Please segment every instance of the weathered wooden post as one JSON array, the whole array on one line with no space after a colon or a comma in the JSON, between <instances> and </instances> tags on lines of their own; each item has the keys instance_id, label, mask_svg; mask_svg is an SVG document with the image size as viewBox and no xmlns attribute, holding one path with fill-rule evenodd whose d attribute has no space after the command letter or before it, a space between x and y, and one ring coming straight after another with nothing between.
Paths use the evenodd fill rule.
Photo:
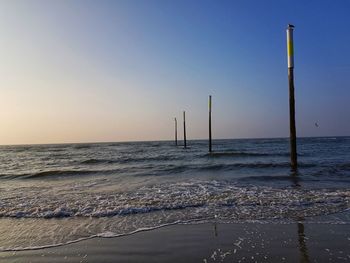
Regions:
<instances>
[{"instance_id":1,"label":"weathered wooden post","mask_svg":"<svg viewBox=\"0 0 350 263\"><path fill-rule=\"evenodd\" d=\"M212 135L211 120L211 115L212 101L212 97L213 96L209 95L209 106L208 104L209 108L209 152L212 152Z\"/></svg>"},{"instance_id":2,"label":"weathered wooden post","mask_svg":"<svg viewBox=\"0 0 350 263\"><path fill-rule=\"evenodd\" d=\"M175 117L175 145L177 146L178 145L177 140L177 120Z\"/></svg>"},{"instance_id":3,"label":"weathered wooden post","mask_svg":"<svg viewBox=\"0 0 350 263\"><path fill-rule=\"evenodd\" d=\"M187 145L186 144L186 122L185 115L185 111L183 111L183 122L184 136L184 147L185 149Z\"/></svg>"},{"instance_id":4,"label":"weathered wooden post","mask_svg":"<svg viewBox=\"0 0 350 263\"><path fill-rule=\"evenodd\" d=\"M289 23L287 30L287 45L288 67L289 90L289 102L290 124L290 156L292 170L297 168L297 154L296 137L295 114L295 108L294 85L294 55L293 36L293 32L294 26L290 24Z\"/></svg>"}]
</instances>

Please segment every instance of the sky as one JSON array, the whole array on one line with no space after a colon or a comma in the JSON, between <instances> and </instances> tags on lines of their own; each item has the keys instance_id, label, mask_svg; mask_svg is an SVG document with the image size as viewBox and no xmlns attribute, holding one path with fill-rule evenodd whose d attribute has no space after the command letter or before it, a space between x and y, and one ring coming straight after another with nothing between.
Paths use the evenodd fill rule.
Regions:
<instances>
[{"instance_id":1,"label":"sky","mask_svg":"<svg viewBox=\"0 0 350 263\"><path fill-rule=\"evenodd\" d=\"M297 136L350 136L350 33L350 1L345 0L333 1L289 1L283 0L269 1L237 0L233 1L181 0L117 0L113 1L69 0L52 1L20 0L0 0L0 144L16 144L161 140L172 140L174 135L174 116L178 119L179 139L182 139L182 110L186 111L187 139L203 139L208 137L208 94L213 96L213 138L244 138L289 137L289 112L286 39L286 29L288 22L295 25L294 35L296 118Z\"/></svg>"}]
</instances>

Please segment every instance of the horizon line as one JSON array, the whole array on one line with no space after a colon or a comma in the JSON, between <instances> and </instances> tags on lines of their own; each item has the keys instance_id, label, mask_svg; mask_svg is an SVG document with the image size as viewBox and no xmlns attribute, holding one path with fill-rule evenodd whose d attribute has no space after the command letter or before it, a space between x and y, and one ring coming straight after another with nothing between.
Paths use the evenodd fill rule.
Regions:
<instances>
[{"instance_id":1,"label":"horizon line","mask_svg":"<svg viewBox=\"0 0 350 263\"><path fill-rule=\"evenodd\" d=\"M78 144L97 144L118 143L135 143L140 142L138 143L147 142L172 142L175 140L171 139L162 139L158 140L136 140L114 141L103 141L69 142L47 143L29 143L7 144L0 144L0 147L5 146L28 146L35 145L39 146L50 145L57 145ZM242 140L273 139L289 139L289 136L281 136L279 137L253 137L231 138L218 138L212 139L213 141L222 140ZM303 136L297 137L297 139L310 138L322 138L343 137L350 137L350 135L328 135L326 136ZM186 140L188 141L204 141L209 139L207 138L197 138L193 139ZM177 141L183 141L183 139L181 139Z\"/></svg>"}]
</instances>

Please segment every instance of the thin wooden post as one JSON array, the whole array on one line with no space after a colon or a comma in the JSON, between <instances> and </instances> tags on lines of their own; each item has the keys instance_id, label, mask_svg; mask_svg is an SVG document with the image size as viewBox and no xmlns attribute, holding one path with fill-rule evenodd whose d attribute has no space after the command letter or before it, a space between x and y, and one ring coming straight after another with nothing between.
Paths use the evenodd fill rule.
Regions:
<instances>
[{"instance_id":1,"label":"thin wooden post","mask_svg":"<svg viewBox=\"0 0 350 263\"><path fill-rule=\"evenodd\" d=\"M288 68L289 90L289 103L290 125L290 158L292 170L297 168L297 155L296 136L295 113L295 107L294 84L294 53L293 32L294 26L289 23L287 30L287 46L288 64Z\"/></svg>"},{"instance_id":2,"label":"thin wooden post","mask_svg":"<svg viewBox=\"0 0 350 263\"><path fill-rule=\"evenodd\" d=\"M184 136L184 148L186 148L187 147L186 142L186 122L185 115L185 111L183 111L183 122Z\"/></svg>"},{"instance_id":3,"label":"thin wooden post","mask_svg":"<svg viewBox=\"0 0 350 263\"><path fill-rule=\"evenodd\" d=\"M212 97L213 96L209 95L209 106L208 104L209 108L209 152L212 152L212 135L211 120L211 115L212 101Z\"/></svg>"},{"instance_id":4,"label":"thin wooden post","mask_svg":"<svg viewBox=\"0 0 350 263\"><path fill-rule=\"evenodd\" d=\"M177 120L175 117L175 145L177 146L178 145L177 140Z\"/></svg>"}]
</instances>

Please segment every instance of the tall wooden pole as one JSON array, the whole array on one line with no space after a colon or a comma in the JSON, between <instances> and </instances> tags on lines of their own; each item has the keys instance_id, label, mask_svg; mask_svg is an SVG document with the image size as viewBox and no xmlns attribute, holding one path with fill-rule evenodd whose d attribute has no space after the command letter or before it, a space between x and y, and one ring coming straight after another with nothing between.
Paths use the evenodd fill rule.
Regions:
<instances>
[{"instance_id":1,"label":"tall wooden pole","mask_svg":"<svg viewBox=\"0 0 350 263\"><path fill-rule=\"evenodd\" d=\"M294 55L293 36L293 32L294 26L290 24L289 23L287 30L287 46L288 64L288 68L289 90L289 103L290 125L290 158L292 170L297 168L297 154L296 137L295 114L295 108L294 85Z\"/></svg>"},{"instance_id":2,"label":"tall wooden pole","mask_svg":"<svg viewBox=\"0 0 350 263\"><path fill-rule=\"evenodd\" d=\"M183 123L184 137L184 148L186 148L187 147L186 142L186 122L185 115L185 111L183 111Z\"/></svg>"},{"instance_id":3,"label":"tall wooden pole","mask_svg":"<svg viewBox=\"0 0 350 263\"><path fill-rule=\"evenodd\" d=\"M212 97L213 96L209 95L209 106L208 104L209 108L209 152L212 152L212 135L211 120L211 115L212 101Z\"/></svg>"},{"instance_id":4,"label":"tall wooden pole","mask_svg":"<svg viewBox=\"0 0 350 263\"><path fill-rule=\"evenodd\" d=\"M178 145L177 140L177 120L175 117L175 145L177 146Z\"/></svg>"}]
</instances>

